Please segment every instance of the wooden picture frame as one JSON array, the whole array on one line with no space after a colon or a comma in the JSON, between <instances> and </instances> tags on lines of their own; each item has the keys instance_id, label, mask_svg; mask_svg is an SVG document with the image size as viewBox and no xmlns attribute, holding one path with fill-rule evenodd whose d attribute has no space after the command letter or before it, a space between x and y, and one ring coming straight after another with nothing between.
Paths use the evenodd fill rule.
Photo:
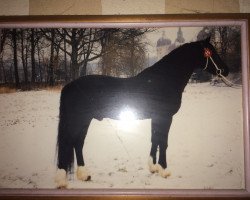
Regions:
<instances>
[{"instance_id":1,"label":"wooden picture frame","mask_svg":"<svg viewBox=\"0 0 250 200\"><path fill-rule=\"evenodd\" d=\"M200 15L147 15L125 16L52 16L6 16L0 17L0 30L6 28L10 29L17 28L21 29L28 28L104 28L146 28L178 27L180 26L187 27L210 26L236 26L240 27L241 39L242 88L242 98L243 104L242 119L244 156L244 189L215 189L211 188L197 189L136 189L105 189L101 188L91 189L68 189L64 190L50 189L18 189L14 188L8 189L4 188L0 188L0 199L5 199L10 198L21 199L25 198L30 199L36 199L40 198L47 199L80 199L84 198L89 199L118 199L122 198L137 199L137 198L144 199L181 199L185 197L217 199L222 197L229 198L235 197L240 198L250 197L250 125L249 119L250 112L249 108L250 104L249 94L250 88L249 60L250 56L249 44L250 30L249 32L250 23L250 14L202 14Z\"/></svg>"}]
</instances>

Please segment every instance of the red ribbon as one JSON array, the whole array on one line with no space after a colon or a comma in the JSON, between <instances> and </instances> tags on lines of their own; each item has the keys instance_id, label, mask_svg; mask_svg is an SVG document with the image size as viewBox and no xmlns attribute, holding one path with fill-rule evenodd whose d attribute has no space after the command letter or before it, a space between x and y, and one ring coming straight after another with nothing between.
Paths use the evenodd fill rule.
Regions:
<instances>
[{"instance_id":1,"label":"red ribbon","mask_svg":"<svg viewBox=\"0 0 250 200\"><path fill-rule=\"evenodd\" d=\"M204 48L204 57L208 58L212 56L212 51L208 48Z\"/></svg>"}]
</instances>

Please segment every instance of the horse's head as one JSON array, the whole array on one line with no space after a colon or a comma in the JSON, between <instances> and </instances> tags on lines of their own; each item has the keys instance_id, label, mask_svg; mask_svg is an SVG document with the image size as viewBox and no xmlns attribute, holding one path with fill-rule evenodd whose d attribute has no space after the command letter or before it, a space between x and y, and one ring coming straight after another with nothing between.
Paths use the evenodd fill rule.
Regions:
<instances>
[{"instance_id":1,"label":"horse's head","mask_svg":"<svg viewBox=\"0 0 250 200\"><path fill-rule=\"evenodd\" d=\"M216 51L216 50L212 44L210 42L210 37L202 41L200 41L202 48L202 57L203 55L205 62L205 64L202 69L214 75L218 75L219 76L224 75L222 76L227 76L229 72L229 70L227 66L222 60Z\"/></svg>"}]
</instances>

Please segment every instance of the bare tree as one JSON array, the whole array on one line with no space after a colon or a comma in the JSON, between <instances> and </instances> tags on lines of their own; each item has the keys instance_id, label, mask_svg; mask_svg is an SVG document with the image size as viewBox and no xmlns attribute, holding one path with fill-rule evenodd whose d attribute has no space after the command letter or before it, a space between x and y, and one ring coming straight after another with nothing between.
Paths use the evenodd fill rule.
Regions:
<instances>
[{"instance_id":1,"label":"bare tree","mask_svg":"<svg viewBox=\"0 0 250 200\"><path fill-rule=\"evenodd\" d=\"M5 71L3 57L4 53L3 53L5 42L7 37L8 31L7 29L0 29L0 61L2 72L2 78L4 81L5 84L7 82L6 77L6 73Z\"/></svg>"},{"instance_id":2,"label":"bare tree","mask_svg":"<svg viewBox=\"0 0 250 200\"><path fill-rule=\"evenodd\" d=\"M28 83L28 50L29 46L28 48L27 36L27 32L25 30L21 30L20 32L21 36L21 57L23 68L24 75L24 79L26 86Z\"/></svg>"},{"instance_id":3,"label":"bare tree","mask_svg":"<svg viewBox=\"0 0 250 200\"><path fill-rule=\"evenodd\" d=\"M64 52L63 50L64 56L64 76L65 82L68 82L69 77L68 73L67 60L67 56L66 49L67 45L66 40L66 31L64 28L63 33L63 46Z\"/></svg>"},{"instance_id":4,"label":"bare tree","mask_svg":"<svg viewBox=\"0 0 250 200\"><path fill-rule=\"evenodd\" d=\"M17 51L17 31L16 29L12 29L12 33L11 31L12 36L13 52L13 58L14 68L15 82L16 88L20 88L19 76L18 69Z\"/></svg>"},{"instance_id":5,"label":"bare tree","mask_svg":"<svg viewBox=\"0 0 250 200\"><path fill-rule=\"evenodd\" d=\"M2 53L2 51L3 51L7 36L8 36L9 32L9 30L7 29L0 29L0 53Z\"/></svg>"},{"instance_id":6,"label":"bare tree","mask_svg":"<svg viewBox=\"0 0 250 200\"><path fill-rule=\"evenodd\" d=\"M51 29L51 39L50 58L49 73L48 71L49 77L49 85L52 86L54 85L54 57L55 59L54 53L55 47L54 49L55 43L55 30L53 29Z\"/></svg>"},{"instance_id":7,"label":"bare tree","mask_svg":"<svg viewBox=\"0 0 250 200\"><path fill-rule=\"evenodd\" d=\"M102 66L103 74L107 75L118 76L133 76L137 74L145 67L146 51L146 43L143 39L144 33L150 30L146 29L121 29L113 33L109 35L109 36L105 42L105 53L102 57L100 61L100 65Z\"/></svg>"},{"instance_id":8,"label":"bare tree","mask_svg":"<svg viewBox=\"0 0 250 200\"><path fill-rule=\"evenodd\" d=\"M71 79L75 79L81 75L86 75L86 68L88 63L98 58L103 55L103 50L101 42L105 36L103 29L93 29L89 28L81 29L74 28L70 29L55 29L57 35L64 39L64 45L59 44L59 43L54 41L54 44L59 47L62 52L66 55L70 57L71 65ZM47 39L51 41L51 36L43 30L44 33Z\"/></svg>"},{"instance_id":9,"label":"bare tree","mask_svg":"<svg viewBox=\"0 0 250 200\"><path fill-rule=\"evenodd\" d=\"M87 74L87 66L92 61L100 59L103 66L103 70L105 74L120 73L127 70L129 75L134 75L140 71L144 65L145 59L145 45L142 41L145 30L127 29L112 29L73 28L69 29L1 29L0 39L1 61L2 76L5 82L15 82L18 88L23 81L27 85L29 81L33 84L44 81L53 86L56 81L60 81L64 79L66 82Z\"/></svg>"}]
</instances>

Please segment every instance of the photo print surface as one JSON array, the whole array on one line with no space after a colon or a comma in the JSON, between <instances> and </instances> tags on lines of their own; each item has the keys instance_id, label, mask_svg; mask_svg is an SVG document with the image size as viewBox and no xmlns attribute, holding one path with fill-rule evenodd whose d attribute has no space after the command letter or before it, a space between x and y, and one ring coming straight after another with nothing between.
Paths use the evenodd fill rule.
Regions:
<instances>
[{"instance_id":1,"label":"photo print surface","mask_svg":"<svg viewBox=\"0 0 250 200\"><path fill-rule=\"evenodd\" d=\"M1 29L0 80L0 117L0 188L52 189L60 186L75 189L239 189L245 189L242 87L241 26L217 26L189 27L185 26L156 28L43 28ZM70 171L69 167L66 146L69 142L73 146L74 162ZM76 154L81 154L81 148L75 147L83 145L84 168L81 172L77 163L83 163ZM58 134L60 118L64 132L72 135L61 138ZM206 53L206 42L215 47ZM62 178L58 178L58 168L62 169ZM202 51L192 49L200 44ZM74 142L70 140L74 134L82 136L74 138ZM62 151L61 160L58 161L58 153ZM223 68L219 58L228 68ZM190 72L190 63L195 64ZM218 71L226 80L218 76ZM78 130L79 123L84 127ZM65 101L60 98L64 93ZM67 178L63 176L67 170ZM56 146L61 140L61 146ZM80 142L85 136L84 143Z\"/></svg>"}]
</instances>

